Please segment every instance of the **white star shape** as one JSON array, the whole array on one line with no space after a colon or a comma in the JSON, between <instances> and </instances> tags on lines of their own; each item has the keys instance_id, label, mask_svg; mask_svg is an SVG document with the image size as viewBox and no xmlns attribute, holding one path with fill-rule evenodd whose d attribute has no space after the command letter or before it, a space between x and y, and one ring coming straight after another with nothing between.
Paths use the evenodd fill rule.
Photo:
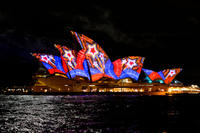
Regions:
<instances>
[{"instance_id":1,"label":"white star shape","mask_svg":"<svg viewBox=\"0 0 200 133\"><path fill-rule=\"evenodd\" d=\"M50 61L49 57L46 55L41 55L41 61L45 61L43 62L48 63L48 61Z\"/></svg>"},{"instance_id":2,"label":"white star shape","mask_svg":"<svg viewBox=\"0 0 200 133\"><path fill-rule=\"evenodd\" d=\"M70 61L72 61L72 60L74 57L71 50L64 50L64 55L62 55Z\"/></svg>"},{"instance_id":3,"label":"white star shape","mask_svg":"<svg viewBox=\"0 0 200 133\"><path fill-rule=\"evenodd\" d=\"M95 62L93 63L95 67L98 67L97 61L93 61Z\"/></svg>"},{"instance_id":4,"label":"white star shape","mask_svg":"<svg viewBox=\"0 0 200 133\"><path fill-rule=\"evenodd\" d=\"M96 44L92 44L94 45L88 45L88 49L87 54L91 55L93 59L96 57L97 54L98 56L99 52L96 47Z\"/></svg>"},{"instance_id":5,"label":"white star shape","mask_svg":"<svg viewBox=\"0 0 200 133\"><path fill-rule=\"evenodd\" d=\"M127 64L129 68L133 68L133 67L137 66L136 59L128 59L128 60Z\"/></svg>"},{"instance_id":6,"label":"white star shape","mask_svg":"<svg viewBox=\"0 0 200 133\"><path fill-rule=\"evenodd\" d=\"M169 76L173 77L172 76L176 74L175 70L170 70L169 75Z\"/></svg>"},{"instance_id":7,"label":"white star shape","mask_svg":"<svg viewBox=\"0 0 200 133\"><path fill-rule=\"evenodd\" d=\"M99 56L101 59L102 60L104 60L104 54L102 53L100 53Z\"/></svg>"}]
</instances>

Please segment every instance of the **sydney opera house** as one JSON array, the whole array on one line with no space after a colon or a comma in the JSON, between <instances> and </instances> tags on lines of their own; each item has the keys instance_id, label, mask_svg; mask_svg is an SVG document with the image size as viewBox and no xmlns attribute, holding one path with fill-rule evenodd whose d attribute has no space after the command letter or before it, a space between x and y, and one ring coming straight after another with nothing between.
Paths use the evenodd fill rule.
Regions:
<instances>
[{"instance_id":1,"label":"sydney opera house","mask_svg":"<svg viewBox=\"0 0 200 133\"><path fill-rule=\"evenodd\" d=\"M111 61L108 56L98 43L86 36L82 34L75 32L71 31L72 35L75 39L80 45L82 49L77 52L65 46L55 44L55 48L59 50L60 54L59 56L51 55L50 54L34 53L31 55L35 56L48 71L49 74L45 75L39 74L35 76L36 80L37 80L35 84L32 88L32 91L57 92L120 92L142 92L146 91L159 90L160 92L164 91L171 86L181 86L182 84L176 82L175 77L181 72L182 68L175 68L162 70L157 72L143 67L145 59L144 57L136 56L130 56ZM144 77L141 77L141 73L143 73Z\"/></svg>"}]
</instances>

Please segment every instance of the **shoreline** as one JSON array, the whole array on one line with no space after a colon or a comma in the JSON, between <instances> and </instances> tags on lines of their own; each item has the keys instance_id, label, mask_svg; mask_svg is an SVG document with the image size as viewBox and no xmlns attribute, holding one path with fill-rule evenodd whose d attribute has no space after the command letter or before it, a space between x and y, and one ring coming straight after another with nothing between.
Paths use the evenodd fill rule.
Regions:
<instances>
[{"instance_id":1,"label":"shoreline","mask_svg":"<svg viewBox=\"0 0 200 133\"><path fill-rule=\"evenodd\" d=\"M8 93L0 93L0 95L113 95L117 96L117 95L121 96L125 95L142 96L166 96L183 95L200 95L200 93L174 93L158 92L138 92L140 93L136 92L57 92L52 93L46 92L48 93L39 92L35 93L37 92L20 93L10 93L6 92Z\"/></svg>"}]
</instances>

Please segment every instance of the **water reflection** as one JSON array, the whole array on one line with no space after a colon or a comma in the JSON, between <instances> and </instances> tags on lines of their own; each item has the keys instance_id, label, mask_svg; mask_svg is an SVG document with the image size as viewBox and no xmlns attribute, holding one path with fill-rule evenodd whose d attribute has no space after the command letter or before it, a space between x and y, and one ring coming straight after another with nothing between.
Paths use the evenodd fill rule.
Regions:
<instances>
[{"instance_id":1,"label":"water reflection","mask_svg":"<svg viewBox=\"0 0 200 133\"><path fill-rule=\"evenodd\" d=\"M199 104L199 96L168 97L166 96L94 96L60 96L62 95L57 96L21 95L0 95L0 113L1 111L0 120L0 128L1 132L50 132L68 132L73 133L79 132L83 133L92 132L118 132L123 133L127 132L140 133L147 132L157 133L180 132L185 132L200 131L198 128L200 121L199 109L196 108Z\"/></svg>"}]
</instances>

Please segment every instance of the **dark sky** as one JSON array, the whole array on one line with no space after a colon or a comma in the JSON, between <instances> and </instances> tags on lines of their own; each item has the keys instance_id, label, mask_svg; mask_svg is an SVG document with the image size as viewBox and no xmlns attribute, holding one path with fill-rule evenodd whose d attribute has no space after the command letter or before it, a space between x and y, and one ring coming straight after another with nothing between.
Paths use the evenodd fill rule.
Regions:
<instances>
[{"instance_id":1,"label":"dark sky","mask_svg":"<svg viewBox=\"0 0 200 133\"><path fill-rule=\"evenodd\" d=\"M3 85L19 83L23 84L26 81L30 81L32 74L36 72L39 66L38 63L29 53L34 52L41 52L46 53L59 54L57 50L53 47L53 43L59 43L78 50L80 47L73 44L74 41L69 31L72 30L82 33L98 42L107 53L111 59L113 61L119 58L130 55L137 56L142 56L147 57L143 67L157 71L167 68L180 67L184 69L177 77L178 80L187 83L199 83L200 75L199 51L200 19L199 15L200 9L200 3L196 3L190 0L171 0L163 2L157 0L149 2L142 1L139 3L133 3L121 1L112 3L108 3L98 0L94 2L88 2L84 1L80 2L76 1L68 3L41 3L35 2L4 4L0 4L0 51L1 69L0 84Z\"/></svg>"}]
</instances>

